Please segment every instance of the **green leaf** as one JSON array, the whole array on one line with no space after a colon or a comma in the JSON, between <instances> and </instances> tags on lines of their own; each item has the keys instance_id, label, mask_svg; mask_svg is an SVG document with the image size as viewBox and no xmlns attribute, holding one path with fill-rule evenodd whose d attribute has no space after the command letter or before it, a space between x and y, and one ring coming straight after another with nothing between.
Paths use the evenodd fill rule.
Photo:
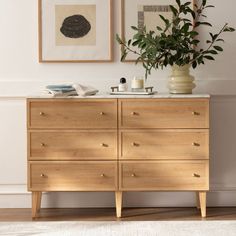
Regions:
<instances>
[{"instance_id":1,"label":"green leaf","mask_svg":"<svg viewBox=\"0 0 236 236\"><path fill-rule=\"evenodd\" d=\"M165 22L166 26L169 24L169 20L164 17L165 16L159 15L161 19Z\"/></svg>"},{"instance_id":2,"label":"green leaf","mask_svg":"<svg viewBox=\"0 0 236 236\"><path fill-rule=\"evenodd\" d=\"M205 6L205 8L212 8L216 7L212 5L209 5Z\"/></svg>"},{"instance_id":3,"label":"green leaf","mask_svg":"<svg viewBox=\"0 0 236 236\"><path fill-rule=\"evenodd\" d=\"M216 60L211 56L207 55L203 57L207 59L210 60Z\"/></svg>"},{"instance_id":4,"label":"green leaf","mask_svg":"<svg viewBox=\"0 0 236 236\"><path fill-rule=\"evenodd\" d=\"M213 25L208 22L200 22L201 25L206 25L212 27L212 26Z\"/></svg>"},{"instance_id":5,"label":"green leaf","mask_svg":"<svg viewBox=\"0 0 236 236\"><path fill-rule=\"evenodd\" d=\"M215 49L218 51L223 51L223 48L219 46L214 46L214 50Z\"/></svg>"},{"instance_id":6,"label":"green leaf","mask_svg":"<svg viewBox=\"0 0 236 236\"><path fill-rule=\"evenodd\" d=\"M202 5L205 6L207 2L207 0L202 0Z\"/></svg>"},{"instance_id":7,"label":"green leaf","mask_svg":"<svg viewBox=\"0 0 236 236\"><path fill-rule=\"evenodd\" d=\"M174 15L175 17L178 13L178 10L172 5L169 5L170 8Z\"/></svg>"},{"instance_id":8,"label":"green leaf","mask_svg":"<svg viewBox=\"0 0 236 236\"><path fill-rule=\"evenodd\" d=\"M224 40L222 39L218 39L215 41L217 41L220 42L218 41L224 42Z\"/></svg>"},{"instance_id":9,"label":"green leaf","mask_svg":"<svg viewBox=\"0 0 236 236\"><path fill-rule=\"evenodd\" d=\"M158 31L162 31L164 29L160 28L162 27L156 26L156 28Z\"/></svg>"},{"instance_id":10,"label":"green leaf","mask_svg":"<svg viewBox=\"0 0 236 236\"><path fill-rule=\"evenodd\" d=\"M181 4L180 0L176 0L176 2L180 8Z\"/></svg>"},{"instance_id":11,"label":"green leaf","mask_svg":"<svg viewBox=\"0 0 236 236\"><path fill-rule=\"evenodd\" d=\"M219 53L215 50L211 50L207 51L207 52L214 55L215 55Z\"/></svg>"},{"instance_id":12,"label":"green leaf","mask_svg":"<svg viewBox=\"0 0 236 236\"><path fill-rule=\"evenodd\" d=\"M132 41L131 39L129 40L128 41L128 45L129 47Z\"/></svg>"},{"instance_id":13,"label":"green leaf","mask_svg":"<svg viewBox=\"0 0 236 236\"><path fill-rule=\"evenodd\" d=\"M192 66L192 67L194 70L197 66L197 62L195 61L193 61Z\"/></svg>"},{"instance_id":14,"label":"green leaf","mask_svg":"<svg viewBox=\"0 0 236 236\"><path fill-rule=\"evenodd\" d=\"M131 26L132 29L138 31L139 29L137 27L133 26Z\"/></svg>"}]
</instances>

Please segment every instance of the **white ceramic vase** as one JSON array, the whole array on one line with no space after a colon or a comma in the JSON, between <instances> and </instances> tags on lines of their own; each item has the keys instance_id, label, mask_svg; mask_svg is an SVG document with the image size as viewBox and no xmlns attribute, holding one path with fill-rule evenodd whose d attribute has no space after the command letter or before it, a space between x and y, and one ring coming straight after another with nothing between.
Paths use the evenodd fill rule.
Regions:
<instances>
[{"instance_id":1,"label":"white ceramic vase","mask_svg":"<svg viewBox=\"0 0 236 236\"><path fill-rule=\"evenodd\" d=\"M172 94L192 94L192 91L196 86L194 82L194 78L191 74L190 76L190 65L186 65L182 66L173 65L172 68L172 73L170 77L169 78L168 84L169 92Z\"/></svg>"}]
</instances>

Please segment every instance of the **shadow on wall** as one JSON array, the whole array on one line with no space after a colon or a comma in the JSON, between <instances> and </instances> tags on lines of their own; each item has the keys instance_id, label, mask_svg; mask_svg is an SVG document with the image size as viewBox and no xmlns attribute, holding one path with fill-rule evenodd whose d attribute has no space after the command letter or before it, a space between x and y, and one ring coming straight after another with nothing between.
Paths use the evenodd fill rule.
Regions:
<instances>
[{"instance_id":1,"label":"shadow on wall","mask_svg":"<svg viewBox=\"0 0 236 236\"><path fill-rule=\"evenodd\" d=\"M236 157L235 159L236 151L236 111L235 107L236 103L236 95L234 96L213 96L211 100L210 121L210 133L210 188L213 190L236 190Z\"/></svg>"}]
</instances>

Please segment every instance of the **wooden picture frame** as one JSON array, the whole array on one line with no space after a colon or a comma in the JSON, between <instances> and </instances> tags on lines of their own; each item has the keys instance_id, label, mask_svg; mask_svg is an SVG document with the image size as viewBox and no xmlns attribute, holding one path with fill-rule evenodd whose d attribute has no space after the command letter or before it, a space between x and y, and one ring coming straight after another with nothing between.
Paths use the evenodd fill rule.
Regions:
<instances>
[{"instance_id":1,"label":"wooden picture frame","mask_svg":"<svg viewBox=\"0 0 236 236\"><path fill-rule=\"evenodd\" d=\"M159 14L163 14L164 11L166 13L165 8L169 5L177 5L175 0L121 0L121 31L120 35L122 40L127 40L132 38L134 32L131 28L131 26L136 26L140 23L138 17L140 5L144 8L145 5L150 7L151 9L153 6L153 12L155 11L156 16L154 17L159 17ZM128 54L123 62L135 62L136 58L134 54ZM194 9L195 0L183 0L186 1L191 1L192 3L192 8ZM160 6L164 9L163 12L157 11L155 8L161 7ZM152 9L148 11L152 12ZM157 25L155 20L155 25ZM135 46L134 49L135 51Z\"/></svg>"},{"instance_id":2,"label":"wooden picture frame","mask_svg":"<svg viewBox=\"0 0 236 236\"><path fill-rule=\"evenodd\" d=\"M38 21L39 43L39 63L58 63L97 62L111 62L113 59L113 45L112 41L113 33L112 10L113 0L38 0Z\"/></svg>"}]
</instances>

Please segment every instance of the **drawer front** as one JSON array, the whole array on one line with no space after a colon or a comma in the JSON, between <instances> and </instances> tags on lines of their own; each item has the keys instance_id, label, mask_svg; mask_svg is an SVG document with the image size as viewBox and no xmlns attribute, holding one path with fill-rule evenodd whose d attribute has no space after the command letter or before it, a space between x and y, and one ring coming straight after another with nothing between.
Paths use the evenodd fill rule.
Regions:
<instances>
[{"instance_id":1,"label":"drawer front","mask_svg":"<svg viewBox=\"0 0 236 236\"><path fill-rule=\"evenodd\" d=\"M74 161L70 162L59 161L55 162L41 161L33 161L29 163L29 190L36 191L102 191L111 191L116 190L117 186L117 164L115 161L85 162Z\"/></svg>"},{"instance_id":2,"label":"drawer front","mask_svg":"<svg viewBox=\"0 0 236 236\"><path fill-rule=\"evenodd\" d=\"M92 99L82 99L78 100L68 99L46 99L44 100L28 100L28 121L29 119L28 127L31 128L79 128L83 129L102 128L117 128L117 99L102 99L98 100Z\"/></svg>"},{"instance_id":3,"label":"drawer front","mask_svg":"<svg viewBox=\"0 0 236 236\"><path fill-rule=\"evenodd\" d=\"M86 160L101 159L117 159L117 131L98 131L39 131L41 132L35 131L29 132L29 159L32 160Z\"/></svg>"},{"instance_id":4,"label":"drawer front","mask_svg":"<svg viewBox=\"0 0 236 236\"><path fill-rule=\"evenodd\" d=\"M209 166L208 161L155 161L145 162L141 161L137 162L132 162L124 161L120 163L120 169L119 167L120 175L119 187L121 190L140 191L144 191L161 190L165 191L172 190L180 191L184 190L188 191L193 190L209 190Z\"/></svg>"},{"instance_id":5,"label":"drawer front","mask_svg":"<svg viewBox=\"0 0 236 236\"><path fill-rule=\"evenodd\" d=\"M120 158L123 159L209 159L209 131L204 129L186 130L178 130L174 129L172 130L157 130L153 131L145 130L146 131L138 130L128 130L120 132Z\"/></svg>"},{"instance_id":6,"label":"drawer front","mask_svg":"<svg viewBox=\"0 0 236 236\"><path fill-rule=\"evenodd\" d=\"M209 99L144 99L122 99L119 101L120 117L120 124L119 124L121 128L209 128Z\"/></svg>"}]
</instances>

